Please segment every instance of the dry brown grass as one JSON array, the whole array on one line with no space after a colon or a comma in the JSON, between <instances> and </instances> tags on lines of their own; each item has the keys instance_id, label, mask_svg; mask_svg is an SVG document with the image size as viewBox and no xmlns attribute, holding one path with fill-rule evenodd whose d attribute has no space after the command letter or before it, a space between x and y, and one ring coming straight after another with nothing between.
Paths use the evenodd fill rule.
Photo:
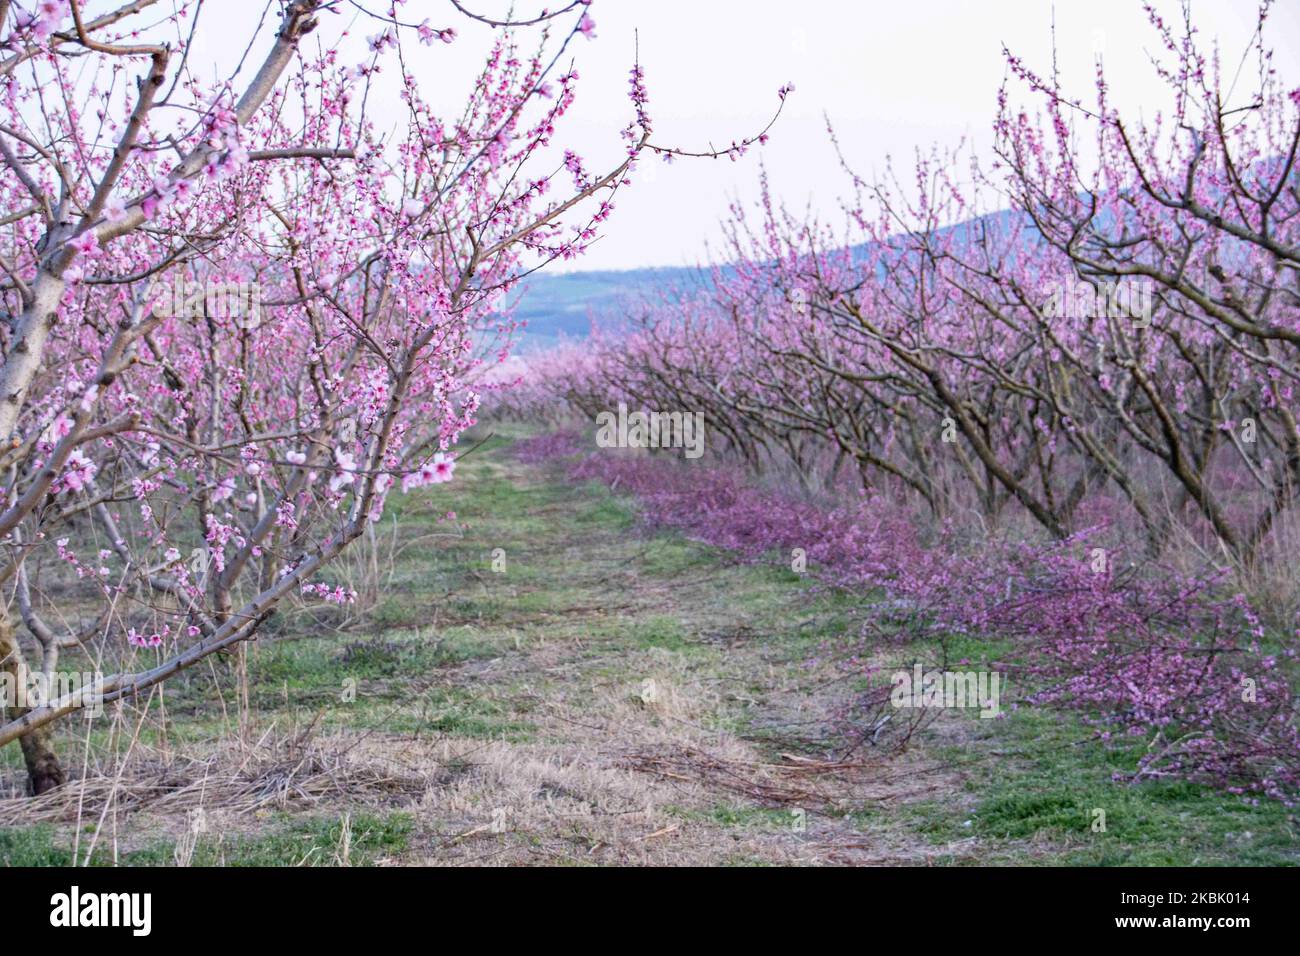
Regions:
<instances>
[{"instance_id":1,"label":"dry brown grass","mask_svg":"<svg viewBox=\"0 0 1300 956\"><path fill-rule=\"evenodd\" d=\"M15 826L46 822L70 823L99 818L110 812L122 817L142 814L182 816L199 809L220 814L246 815L268 810L297 810L344 802L351 805L388 806L417 800L433 782L427 777L363 752L340 736L320 738L310 729L282 735L271 728L250 747L226 737L200 754L164 755L139 746L125 764L111 773L89 775L41 796L0 799L0 826Z\"/></svg>"}]
</instances>

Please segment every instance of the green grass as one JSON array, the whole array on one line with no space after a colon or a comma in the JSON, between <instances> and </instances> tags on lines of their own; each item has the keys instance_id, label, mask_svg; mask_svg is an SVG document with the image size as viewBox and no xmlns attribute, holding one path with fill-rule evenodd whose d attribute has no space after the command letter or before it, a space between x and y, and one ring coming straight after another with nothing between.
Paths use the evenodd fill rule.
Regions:
<instances>
[{"instance_id":1,"label":"green grass","mask_svg":"<svg viewBox=\"0 0 1300 956\"><path fill-rule=\"evenodd\" d=\"M414 735L446 734L470 738L521 743L533 739L537 728L525 718L535 705L530 701L508 695L498 698L490 694L459 687L432 688L412 703L410 707L396 713L370 714L358 721L358 726Z\"/></svg>"},{"instance_id":2,"label":"green grass","mask_svg":"<svg viewBox=\"0 0 1300 956\"><path fill-rule=\"evenodd\" d=\"M240 837L230 840L202 838L195 853L192 866L331 866L343 863L345 826L342 818L295 820L269 835L252 838ZM380 859L398 856L407 849L415 824L408 813L392 813L387 815L353 814L348 818L347 863L352 866L374 865Z\"/></svg>"},{"instance_id":3,"label":"green grass","mask_svg":"<svg viewBox=\"0 0 1300 956\"><path fill-rule=\"evenodd\" d=\"M1300 862L1300 830L1294 812L1273 801L1252 805L1239 797L1193 782L1148 781L1135 783L1113 780L1113 774L1129 774L1136 765L1138 750L1123 741L1109 749L1090 739L1089 729L1067 715L1021 710L989 731L979 747L936 749L935 754L966 774L965 801L923 801L906 809L912 826L938 846L974 836L985 845L990 860L1009 863L1046 862L1063 865L1136 866L1205 866L1244 865L1293 866Z\"/></svg>"},{"instance_id":4,"label":"green grass","mask_svg":"<svg viewBox=\"0 0 1300 956\"><path fill-rule=\"evenodd\" d=\"M408 814L394 813L382 816L360 813L336 818L278 819L270 833L253 837L200 835L190 861L190 866L320 866L341 865L346 851L347 863L354 866L372 865L380 859L400 854L407 848L415 823ZM30 827L0 829L0 867L69 866L73 864L71 838L47 823ZM176 846L173 840L161 840L146 848L127 851L119 856L118 864L132 866L164 866L176 863ZM91 858L92 866L112 866L111 852L98 844ZM91 839L91 833L83 833L77 861L82 861Z\"/></svg>"},{"instance_id":5,"label":"green grass","mask_svg":"<svg viewBox=\"0 0 1300 956\"><path fill-rule=\"evenodd\" d=\"M673 807L668 811L673 815L689 821L706 821L727 829L758 829L772 831L794 832L796 813L789 809L731 804L722 804L703 811Z\"/></svg>"},{"instance_id":6,"label":"green grass","mask_svg":"<svg viewBox=\"0 0 1300 956\"><path fill-rule=\"evenodd\" d=\"M668 616L657 615L635 623L631 629L631 637L638 647L645 649L652 648L659 648L680 653L689 653L696 649L691 644L686 632L678 620Z\"/></svg>"}]
</instances>

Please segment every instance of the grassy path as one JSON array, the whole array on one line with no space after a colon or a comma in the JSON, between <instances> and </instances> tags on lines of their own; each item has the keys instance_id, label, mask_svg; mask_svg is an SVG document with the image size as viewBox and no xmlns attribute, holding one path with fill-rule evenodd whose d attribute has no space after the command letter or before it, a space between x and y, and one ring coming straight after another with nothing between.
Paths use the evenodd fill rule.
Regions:
<instances>
[{"instance_id":1,"label":"grassy path","mask_svg":"<svg viewBox=\"0 0 1300 956\"><path fill-rule=\"evenodd\" d=\"M249 651L247 694L232 691L236 661L189 674L153 701L97 725L90 738L114 784L39 802L0 799L0 863L67 862L73 849L99 863L805 864L1052 862L1109 863L1277 863L1297 860L1295 816L1276 806L1255 807L1187 785L1119 787L1108 779L1125 758L1078 744L1087 734L1051 715L1019 715L1001 722L944 714L900 754L882 754L864 744L842 761L843 741L826 740L828 717L852 695L851 677L833 661L863 610L784 569L740 566L680 536L640 532L631 505L602 488L570 485L554 472L519 463L499 436L461 462L455 482L400 501L378 534L370 574L381 586L358 610L313 609L285 617ZM365 561L339 569L338 582L361 584ZM80 759L85 734L64 743L71 761ZM1093 830L1096 808L1106 810L1107 830Z\"/></svg>"}]
</instances>

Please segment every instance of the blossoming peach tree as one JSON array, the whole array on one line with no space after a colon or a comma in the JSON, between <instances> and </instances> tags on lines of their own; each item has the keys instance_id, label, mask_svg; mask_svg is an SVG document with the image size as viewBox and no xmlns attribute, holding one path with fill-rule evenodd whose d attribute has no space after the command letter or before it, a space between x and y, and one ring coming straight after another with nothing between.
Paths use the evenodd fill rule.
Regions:
<instances>
[{"instance_id":1,"label":"blossoming peach tree","mask_svg":"<svg viewBox=\"0 0 1300 956\"><path fill-rule=\"evenodd\" d=\"M412 69L416 57L433 62L457 34L454 24L416 21L415 4L282 0L249 10L243 59L218 82L203 78L190 52L217 14L214 4L136 0L93 14L85 0L0 1L0 295L4 312L0 327L0 578L8 598L0 608L0 658L11 686L36 688L35 697L7 709L0 745L20 739L34 793L65 779L47 736L51 722L86 705L87 695L40 693L67 648L111 664L88 696L107 702L138 694L206 657L247 640L289 598L348 601L348 593L323 582L320 572L379 517L389 496L453 478L455 440L476 418L475 374L505 356L511 330L502 301L522 275L549 262L582 254L645 151L672 154L651 144L642 71L632 68L630 117L612 169L593 175L574 152L550 160L557 123L575 99L570 47L594 35L587 0L524 19L495 22L451 2L447 14L488 24L496 37L477 80L452 118L443 118L423 96ZM384 83L386 102L401 104L399 128L381 130L371 113ZM343 40L354 33L368 40L350 63Z\"/></svg>"}]
</instances>

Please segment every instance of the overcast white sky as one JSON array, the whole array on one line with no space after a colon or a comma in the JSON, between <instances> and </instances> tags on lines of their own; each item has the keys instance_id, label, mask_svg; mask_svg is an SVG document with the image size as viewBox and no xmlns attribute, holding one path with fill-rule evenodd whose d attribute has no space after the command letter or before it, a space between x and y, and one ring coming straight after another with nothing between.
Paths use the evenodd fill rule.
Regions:
<instances>
[{"instance_id":1,"label":"overcast white sky","mask_svg":"<svg viewBox=\"0 0 1300 956\"><path fill-rule=\"evenodd\" d=\"M777 87L792 80L797 88L762 154L777 193L788 202L833 214L844 181L824 132L823 114L830 115L848 158L860 172L879 168L888 154L904 162L918 146L954 145L965 136L985 150L1004 68L1003 43L1040 71L1050 66L1054 14L1061 71L1069 86L1085 99L1091 95L1094 51L1102 51L1118 106L1151 112L1162 90L1147 61L1155 39L1138 0L796 0L595 0L590 12L597 25L595 41L578 38L572 48L581 77L576 103L557 138L585 156L593 169L621 155L618 131L629 120L626 80L638 36L657 142L686 147L724 144L761 128L777 105ZM705 160L644 163L635 187L620 194L617 211L597 246L571 267L584 269L694 264L702 260L732 197L750 198L756 194L759 150L739 162ZM452 45L408 46L438 103L444 90L450 108L462 94L491 38L489 29L464 21L445 0L410 0L402 6L402 18L458 28L461 35ZM1193 0L1194 16L1205 37L1218 37L1225 60L1237 64L1255 28L1256 8L1250 0ZM1278 67L1290 85L1300 85L1300 2L1277 2L1269 24ZM516 0L517 16L533 13L556 0ZM490 14L505 8L494 0L462 0L469 8ZM1177 3L1155 0L1167 20L1179 19ZM374 21L355 25L356 40L378 30ZM363 0L374 9L386 8L388 0ZM322 34L340 29L327 22Z\"/></svg>"},{"instance_id":2,"label":"overcast white sky","mask_svg":"<svg viewBox=\"0 0 1300 956\"><path fill-rule=\"evenodd\" d=\"M797 206L809 200L830 214L844 182L824 132L823 113L830 115L848 158L861 171L879 167L888 153L905 160L917 146L958 143L964 135L986 147L1004 67L1003 43L1042 70L1050 65L1053 11L1062 73L1084 97L1091 95L1094 48L1101 49L1119 105L1151 108L1160 88L1146 57L1154 39L1138 0L966 0L602 0L592 5L598 40L578 48L583 85L567 129L582 149L596 154L626 112L623 77L631 58L636 33L649 86L657 139L674 144L726 143L761 126L777 102L775 90L790 80L797 88L762 154L777 194ZM606 235L576 267L584 269L693 264L704 256L706 237L715 239L730 196L752 197L756 191L757 154L741 160L642 164L656 169L652 181L643 180L623 195ZM1205 35L1219 38L1226 61L1237 63L1255 28L1256 8L1249 0L1194 0L1193 12ZM1300 83L1300 2L1279 2L1269 22L1278 66L1291 83ZM1157 1L1167 19L1177 19L1178 6Z\"/></svg>"}]
</instances>

